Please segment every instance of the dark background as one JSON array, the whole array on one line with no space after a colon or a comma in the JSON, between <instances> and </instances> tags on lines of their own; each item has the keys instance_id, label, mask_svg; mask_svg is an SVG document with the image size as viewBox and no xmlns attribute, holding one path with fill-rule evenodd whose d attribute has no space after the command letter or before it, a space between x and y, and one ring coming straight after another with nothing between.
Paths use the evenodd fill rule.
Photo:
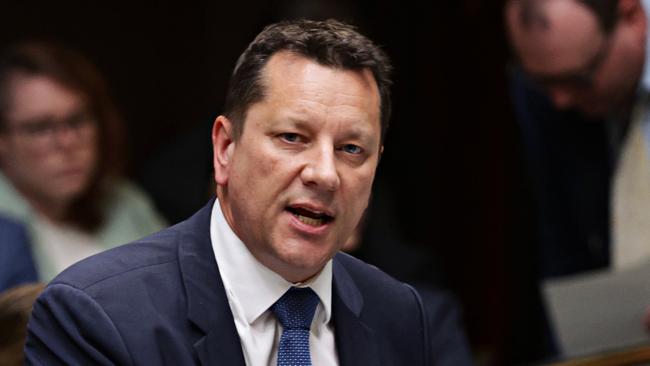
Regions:
<instances>
[{"instance_id":1,"label":"dark background","mask_svg":"<svg viewBox=\"0 0 650 366\"><path fill-rule=\"evenodd\" d=\"M473 0L434 2L398 1L220 1L113 2L65 1L35 2L30 0L3 5L0 14L0 47L25 38L49 38L62 41L85 52L104 74L127 123L130 159L127 173L151 193L173 222L187 213L173 206L173 197L187 203L189 211L207 195L211 154L209 136L210 124L222 108L228 77L238 55L265 24L288 17L303 16L314 18L334 17L357 24L362 32L383 46L394 62L394 114L378 176L384 202L389 201L389 223L401 242L432 262L422 280L451 289L464 307L465 321L477 360L482 364L515 364L537 358L538 330L534 315L536 296L532 282L526 196L527 185L521 174L516 126L511 113L506 74L508 51L502 27L502 1Z\"/></svg>"}]
</instances>

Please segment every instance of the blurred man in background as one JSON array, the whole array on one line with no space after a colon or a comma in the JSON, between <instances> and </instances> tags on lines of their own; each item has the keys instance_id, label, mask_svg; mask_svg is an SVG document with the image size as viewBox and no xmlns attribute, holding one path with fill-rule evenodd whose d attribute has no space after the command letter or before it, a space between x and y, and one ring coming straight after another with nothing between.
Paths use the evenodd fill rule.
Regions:
<instances>
[{"instance_id":1,"label":"blurred man in background","mask_svg":"<svg viewBox=\"0 0 650 366\"><path fill-rule=\"evenodd\" d=\"M647 264L650 259L650 115L650 63L647 52L647 12L650 2L637 0L508 0L506 4L506 19L510 40L520 69L513 72L513 100L519 123L537 208L538 236L538 279L548 279L606 267L621 269Z\"/></svg>"},{"instance_id":2,"label":"blurred man in background","mask_svg":"<svg viewBox=\"0 0 650 366\"><path fill-rule=\"evenodd\" d=\"M650 219L650 179L650 116L647 112L650 107L650 70L647 66L647 5L638 0L609 0L591 1L569 0L512 0L507 3L506 15L510 38L518 60L529 80L543 90L557 109L574 109L585 117L607 119L611 150L611 157L615 165L611 205L611 263L618 268L640 263L650 257L650 247L647 242ZM529 111L528 118L539 118ZM572 178L566 176L568 185Z\"/></svg>"}]
</instances>

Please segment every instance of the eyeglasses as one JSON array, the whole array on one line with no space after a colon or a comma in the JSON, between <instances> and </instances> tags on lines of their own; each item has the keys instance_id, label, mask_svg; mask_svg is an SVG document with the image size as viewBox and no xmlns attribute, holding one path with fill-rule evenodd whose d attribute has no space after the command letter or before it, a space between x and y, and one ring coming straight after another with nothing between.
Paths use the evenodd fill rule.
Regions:
<instances>
[{"instance_id":1,"label":"eyeglasses","mask_svg":"<svg viewBox=\"0 0 650 366\"><path fill-rule=\"evenodd\" d=\"M26 138L35 143L52 143L60 133L69 131L75 133L81 137L87 137L97 123L94 117L87 109L80 109L63 118L57 119L49 117L24 121L17 123L9 123L5 132L11 133Z\"/></svg>"},{"instance_id":2,"label":"eyeglasses","mask_svg":"<svg viewBox=\"0 0 650 366\"><path fill-rule=\"evenodd\" d=\"M602 42L596 54L581 68L556 75L534 75L527 73L530 78L537 84L546 88L559 87L557 86L570 87L581 89L586 89L593 86L596 74L602 65L608 54L612 43L611 37L606 37Z\"/></svg>"}]
</instances>

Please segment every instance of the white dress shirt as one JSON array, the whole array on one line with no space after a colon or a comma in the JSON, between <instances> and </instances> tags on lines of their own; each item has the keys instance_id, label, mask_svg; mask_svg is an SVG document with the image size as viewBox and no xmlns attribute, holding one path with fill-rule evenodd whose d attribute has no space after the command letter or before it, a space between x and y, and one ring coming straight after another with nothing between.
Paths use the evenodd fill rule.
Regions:
<instances>
[{"instance_id":1,"label":"white dress shirt","mask_svg":"<svg viewBox=\"0 0 650 366\"><path fill-rule=\"evenodd\" d=\"M40 253L44 253L49 258L49 263L39 263L39 275L43 281L47 282L55 275L59 273L71 265L83 259L108 249L102 245L96 236L84 232L70 225L60 225L53 222L41 215L35 214L32 226L35 238L32 242L33 250Z\"/></svg>"},{"instance_id":2,"label":"white dress shirt","mask_svg":"<svg viewBox=\"0 0 650 366\"><path fill-rule=\"evenodd\" d=\"M331 304L332 284L332 260L328 261L321 272L307 282L295 286L256 260L245 245L236 235L227 222L217 200L214 205L211 216L210 236L214 253L240 340L245 361L247 366L276 365L279 343L283 328L269 308L292 286L309 287L318 295L320 301L316 309L310 332L310 349L311 359L314 366L338 365L334 336L334 329L331 320L332 308Z\"/></svg>"},{"instance_id":3,"label":"white dress shirt","mask_svg":"<svg viewBox=\"0 0 650 366\"><path fill-rule=\"evenodd\" d=\"M611 219L611 263L615 270L627 269L646 264L650 261L650 245L648 239L650 235L650 167L650 30L646 30L645 62L639 85L628 132L619 157L614 175L612 186ZM641 0L646 18L650 20L650 0Z\"/></svg>"}]
</instances>

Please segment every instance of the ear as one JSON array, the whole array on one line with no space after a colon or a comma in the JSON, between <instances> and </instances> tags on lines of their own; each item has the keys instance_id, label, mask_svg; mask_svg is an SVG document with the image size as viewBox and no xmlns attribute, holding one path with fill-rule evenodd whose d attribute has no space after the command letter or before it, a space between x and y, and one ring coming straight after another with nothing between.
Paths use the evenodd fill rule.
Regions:
<instances>
[{"instance_id":1,"label":"ear","mask_svg":"<svg viewBox=\"0 0 650 366\"><path fill-rule=\"evenodd\" d=\"M226 186L228 180L229 170L233 153L235 148L235 142L232 137L232 123L227 117L220 115L215 120L212 131L213 157L213 163L216 185Z\"/></svg>"},{"instance_id":2,"label":"ear","mask_svg":"<svg viewBox=\"0 0 650 366\"><path fill-rule=\"evenodd\" d=\"M381 159L383 155L384 149L384 145L382 145L384 144L380 145L379 153L378 154L377 164L378 166L381 161Z\"/></svg>"}]
</instances>

